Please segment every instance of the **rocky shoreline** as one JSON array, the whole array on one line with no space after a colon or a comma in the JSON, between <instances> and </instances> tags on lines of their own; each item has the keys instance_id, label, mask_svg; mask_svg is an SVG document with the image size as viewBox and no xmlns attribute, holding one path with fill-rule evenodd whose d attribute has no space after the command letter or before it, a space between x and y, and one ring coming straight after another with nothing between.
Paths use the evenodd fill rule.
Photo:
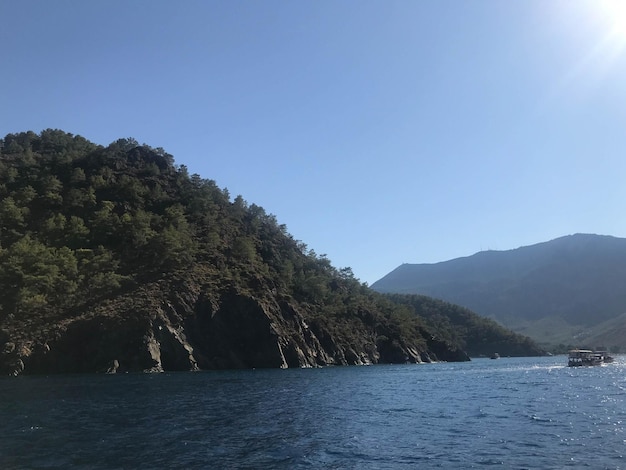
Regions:
<instances>
[{"instance_id":1,"label":"rocky shoreline","mask_svg":"<svg viewBox=\"0 0 626 470\"><path fill-rule=\"evenodd\" d=\"M312 319L308 311L289 298L269 295L261 298L229 288L211 296L199 286L187 283L187 288L166 288L166 283L158 282L94 307L77 316L66 319L29 334L8 323L0 334L0 374L13 376L25 374L146 372L212 370L221 369L316 367L334 365L359 365L385 363L415 363L470 360L467 354L433 338L428 340L426 346L400 338L390 338L362 319L354 319L351 328L359 335L347 335L337 331L330 331L319 318Z\"/></svg>"}]
</instances>

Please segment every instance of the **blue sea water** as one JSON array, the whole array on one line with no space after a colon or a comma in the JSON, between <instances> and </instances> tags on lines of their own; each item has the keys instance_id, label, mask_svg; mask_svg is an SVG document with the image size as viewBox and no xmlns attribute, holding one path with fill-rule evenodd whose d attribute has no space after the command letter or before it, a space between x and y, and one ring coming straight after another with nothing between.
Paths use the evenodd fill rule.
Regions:
<instances>
[{"instance_id":1,"label":"blue sea water","mask_svg":"<svg viewBox=\"0 0 626 470\"><path fill-rule=\"evenodd\" d=\"M463 468L499 467L509 469L626 468L626 357L619 357L614 364L588 368L565 368L565 356L544 358L477 359L469 363L451 363L308 369L231 371L186 373L22 377L0 380L0 468L83 469L124 469L145 468L292 469L311 468L364 469Z\"/></svg>"}]
</instances>

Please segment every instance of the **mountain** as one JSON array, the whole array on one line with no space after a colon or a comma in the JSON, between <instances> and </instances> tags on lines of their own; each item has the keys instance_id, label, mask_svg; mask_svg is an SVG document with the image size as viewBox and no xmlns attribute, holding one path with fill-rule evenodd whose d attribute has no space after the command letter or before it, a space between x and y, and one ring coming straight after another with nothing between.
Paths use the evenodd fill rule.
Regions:
<instances>
[{"instance_id":1,"label":"mountain","mask_svg":"<svg viewBox=\"0 0 626 470\"><path fill-rule=\"evenodd\" d=\"M139 144L133 139L120 139L105 147L58 130L10 134L0 141L0 374L149 371L273 367L309 367L329 365L470 360L460 345L471 347L466 338L453 332L454 322L430 322L411 305L396 303L359 282L349 268L339 269L297 240L264 209L218 187L215 182L191 174L162 149ZM496 331L493 339L524 343L523 339L510 337L506 331ZM525 343L518 353L528 355L541 353L535 344ZM442 304L434 309L443 319L449 314L450 306Z\"/></svg>"},{"instance_id":2,"label":"mountain","mask_svg":"<svg viewBox=\"0 0 626 470\"><path fill-rule=\"evenodd\" d=\"M575 234L547 242L506 251L483 251L471 256L434 264L403 264L371 286L378 292L428 295L464 306L478 313L492 318L512 329L549 344L593 345L600 344L617 348L626 348L626 336L613 336L607 333L614 328L616 319L626 312L626 239L590 234Z\"/></svg>"}]
</instances>

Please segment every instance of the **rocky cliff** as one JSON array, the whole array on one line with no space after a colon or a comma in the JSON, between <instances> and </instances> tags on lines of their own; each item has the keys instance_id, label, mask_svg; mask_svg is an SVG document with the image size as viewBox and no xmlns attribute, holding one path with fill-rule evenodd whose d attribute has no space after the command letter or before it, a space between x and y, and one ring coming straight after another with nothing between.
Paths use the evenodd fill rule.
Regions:
<instances>
[{"instance_id":1,"label":"rocky cliff","mask_svg":"<svg viewBox=\"0 0 626 470\"><path fill-rule=\"evenodd\" d=\"M239 291L233 287L215 291L188 279L183 282L154 282L59 321L31 330L7 323L1 333L0 372L5 375L97 372L107 373L134 372L190 371L209 369L314 367L332 365L360 365L365 364L470 360L464 352L432 338L423 344L400 337L390 339L380 334L385 329L362 320L350 319L350 330L358 329L358 335L332 330L291 298L270 294L258 296Z\"/></svg>"}]
</instances>

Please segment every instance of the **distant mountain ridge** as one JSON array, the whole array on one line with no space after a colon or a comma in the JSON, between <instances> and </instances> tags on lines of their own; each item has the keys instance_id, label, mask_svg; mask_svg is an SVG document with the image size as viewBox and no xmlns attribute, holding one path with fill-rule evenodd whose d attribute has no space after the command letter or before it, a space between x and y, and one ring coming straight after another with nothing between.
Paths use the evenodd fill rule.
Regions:
<instances>
[{"instance_id":1,"label":"distant mountain ridge","mask_svg":"<svg viewBox=\"0 0 626 470\"><path fill-rule=\"evenodd\" d=\"M593 328L597 340L606 336L605 332L596 331L599 324L606 322L614 327L613 319L626 312L626 239L603 235L576 234L533 245L506 251L483 251L470 256L433 264L403 264L372 285L378 292L426 295L464 306L478 313L495 319L507 327L546 342L568 342L572 344L583 341L595 341L588 333ZM612 337L612 341L623 343L622 347L626 347L626 340Z\"/></svg>"}]
</instances>

